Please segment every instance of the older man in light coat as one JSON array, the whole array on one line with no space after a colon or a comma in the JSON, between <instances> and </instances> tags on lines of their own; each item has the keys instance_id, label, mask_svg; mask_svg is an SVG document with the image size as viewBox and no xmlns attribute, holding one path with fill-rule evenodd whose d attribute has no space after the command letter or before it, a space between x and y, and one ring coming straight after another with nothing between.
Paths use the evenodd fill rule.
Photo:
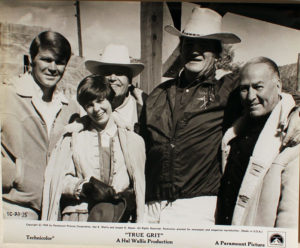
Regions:
<instances>
[{"instance_id":1,"label":"older man in light coat","mask_svg":"<svg viewBox=\"0 0 300 248\"><path fill-rule=\"evenodd\" d=\"M286 126L288 116L295 103L291 96L281 93L281 84L277 65L270 59L263 57L258 57L249 61L241 70L240 95L246 113L238 120L234 124L224 135L222 143L224 173L219 194L216 219L216 224L231 225L246 225L280 227L297 227L298 221L298 205L299 145L290 148L282 146L283 132Z\"/></svg>"}]
</instances>

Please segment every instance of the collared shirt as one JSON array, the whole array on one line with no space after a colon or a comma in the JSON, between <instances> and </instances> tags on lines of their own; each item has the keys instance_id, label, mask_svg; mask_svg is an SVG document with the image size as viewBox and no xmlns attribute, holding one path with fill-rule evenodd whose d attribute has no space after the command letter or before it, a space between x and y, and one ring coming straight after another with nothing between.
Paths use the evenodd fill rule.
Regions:
<instances>
[{"instance_id":1,"label":"collared shirt","mask_svg":"<svg viewBox=\"0 0 300 248\"><path fill-rule=\"evenodd\" d=\"M62 106L62 102L67 103L68 103L68 101L62 93L57 90L57 88L56 87L53 93L52 100L49 102L42 101L43 93L40 87L35 83L33 83L33 90L34 88L33 94L32 101L34 105L45 122L45 123L47 127L48 137L50 137L51 130L53 126L54 122L59 111L61 110Z\"/></svg>"},{"instance_id":2,"label":"collared shirt","mask_svg":"<svg viewBox=\"0 0 300 248\"><path fill-rule=\"evenodd\" d=\"M266 118L261 119L263 120L257 121L249 121L248 125L244 128L240 135L231 140L229 144L231 148L229 154L225 171L221 181L221 185L218 197L218 202L216 222L218 224L226 225L230 225L232 220L234 208L236 204L237 198L245 173L247 169L250 157L251 156L260 133L264 126Z\"/></svg>"},{"instance_id":3,"label":"collared shirt","mask_svg":"<svg viewBox=\"0 0 300 248\"><path fill-rule=\"evenodd\" d=\"M196 81L190 85L181 84L180 78L170 80L158 86L149 96L146 102L146 131L144 135L147 149L146 176L146 197L147 201L159 200L172 200L202 196L217 195L219 187L221 175L221 168L219 151L222 135L222 127L224 112L230 92L236 87L236 82L229 74L225 77L219 80L211 79L204 81Z\"/></svg>"},{"instance_id":4,"label":"collared shirt","mask_svg":"<svg viewBox=\"0 0 300 248\"><path fill-rule=\"evenodd\" d=\"M105 129L99 132L91 126L86 130L82 131L75 135L73 133L72 144L72 152L73 159L67 171L64 183L63 194L73 196L77 188L83 179L86 183L92 176L105 183L112 186L117 193L122 191L129 187L130 183L129 177L127 169L117 133L117 127L111 118ZM77 212L87 212L87 203L78 201L71 206L67 206L63 211L63 213ZM109 177L107 181L106 171L108 172ZM100 145L102 149L98 149Z\"/></svg>"},{"instance_id":5,"label":"collared shirt","mask_svg":"<svg viewBox=\"0 0 300 248\"><path fill-rule=\"evenodd\" d=\"M134 129L134 125L138 122L137 103L134 97L130 94L125 98L124 102L113 111L113 116L118 120L126 126L130 128L130 130L133 130Z\"/></svg>"},{"instance_id":6,"label":"collared shirt","mask_svg":"<svg viewBox=\"0 0 300 248\"><path fill-rule=\"evenodd\" d=\"M43 186L45 169L51 152L64 130L65 125L74 119L79 110L78 105L72 101L68 101L63 97L60 99L61 107L55 116L55 119L51 125L50 131L45 121L38 109L34 99L38 97L35 87L35 82L30 74L26 74L14 80L12 86L5 86L1 87L0 108L1 122L1 140L2 156L8 155L3 161L2 168L3 176L10 172L15 174L12 178L10 185L2 194L3 198L15 204L32 208L39 212L41 205L42 192ZM18 168L16 168L16 161L18 159ZM13 168L18 171L10 171Z\"/></svg>"},{"instance_id":7,"label":"collared shirt","mask_svg":"<svg viewBox=\"0 0 300 248\"><path fill-rule=\"evenodd\" d=\"M195 95L199 89L199 85L203 86L201 87L200 88L201 92L201 96L200 97L198 96L199 101L202 101L202 104L198 107L201 109L205 109L209 104L215 100L215 82L213 81L213 77L208 79L204 81L199 80L199 79L192 82L193 83L188 83L185 79L183 75L183 73L181 73L177 84L175 101L174 114L173 120L174 120L173 125L177 125L176 124L180 119L184 118L184 111L188 104Z\"/></svg>"}]
</instances>

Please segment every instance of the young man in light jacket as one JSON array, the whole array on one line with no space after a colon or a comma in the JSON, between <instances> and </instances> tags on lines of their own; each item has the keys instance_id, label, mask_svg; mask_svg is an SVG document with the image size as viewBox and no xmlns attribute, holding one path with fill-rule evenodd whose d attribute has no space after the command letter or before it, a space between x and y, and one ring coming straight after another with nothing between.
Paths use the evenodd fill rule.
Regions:
<instances>
[{"instance_id":1,"label":"young man in light jacket","mask_svg":"<svg viewBox=\"0 0 300 248\"><path fill-rule=\"evenodd\" d=\"M29 49L31 60L31 72L10 80L10 84L1 85L0 92L1 148L2 188L2 192L3 218L8 219L35 220L40 219L44 173L51 153L64 130L64 126L79 117L79 107L75 101L69 100L57 89L57 85L63 77L67 64L71 56L71 47L69 41L62 35L56 32L50 31L46 31L41 33L33 39Z\"/></svg>"},{"instance_id":2,"label":"young man in light jacket","mask_svg":"<svg viewBox=\"0 0 300 248\"><path fill-rule=\"evenodd\" d=\"M277 65L270 59L263 57L251 59L241 70L240 92L241 100L245 108L245 114L238 120L234 124L225 134L222 141L223 169L224 173L218 198L216 218L216 224L231 225L245 225L279 227L297 227L298 217L298 187L299 145L290 148L282 146L283 131L286 126L288 115L295 104L291 96L281 93L281 84Z\"/></svg>"}]
</instances>

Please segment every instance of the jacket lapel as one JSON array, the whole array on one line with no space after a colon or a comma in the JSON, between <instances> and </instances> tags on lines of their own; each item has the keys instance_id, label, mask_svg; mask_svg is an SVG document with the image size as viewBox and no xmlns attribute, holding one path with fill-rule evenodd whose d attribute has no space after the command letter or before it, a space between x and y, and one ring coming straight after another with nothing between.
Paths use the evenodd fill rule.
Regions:
<instances>
[{"instance_id":1,"label":"jacket lapel","mask_svg":"<svg viewBox=\"0 0 300 248\"><path fill-rule=\"evenodd\" d=\"M280 101L276 106L272 112L258 138L251 157L243 180L241 186L234 211L232 222L233 225L243 225L247 219L254 221L255 219L254 215L256 211L254 209L259 199L263 180L272 163L280 152L282 140L281 133L278 129L282 125L282 121L286 120L289 112L294 105L294 101L290 101L289 96L283 96L286 97L285 101ZM247 223L250 225L255 223ZM251 211L248 210L251 206Z\"/></svg>"},{"instance_id":2,"label":"jacket lapel","mask_svg":"<svg viewBox=\"0 0 300 248\"><path fill-rule=\"evenodd\" d=\"M45 175L43 192L42 207L42 213L41 220L50 220L57 221L58 215L59 205L63 184L63 180L65 173L66 167L70 162L71 159L70 136L61 137L52 153L49 161L46 168Z\"/></svg>"},{"instance_id":3,"label":"jacket lapel","mask_svg":"<svg viewBox=\"0 0 300 248\"><path fill-rule=\"evenodd\" d=\"M145 199L145 177L144 173L145 159L146 159L145 154L145 146L143 141L141 137L132 132L127 131L126 129L118 128L118 133L119 139L125 162L130 178L133 182L133 185L136 196L137 214L137 222L142 222L143 218Z\"/></svg>"},{"instance_id":4,"label":"jacket lapel","mask_svg":"<svg viewBox=\"0 0 300 248\"><path fill-rule=\"evenodd\" d=\"M173 79L161 85L157 88L151 93L151 97L147 98L146 110L147 120L147 126L152 129L159 133L163 136L167 138L171 138L171 130L173 118L173 113L175 104L176 86L177 79Z\"/></svg>"}]
</instances>

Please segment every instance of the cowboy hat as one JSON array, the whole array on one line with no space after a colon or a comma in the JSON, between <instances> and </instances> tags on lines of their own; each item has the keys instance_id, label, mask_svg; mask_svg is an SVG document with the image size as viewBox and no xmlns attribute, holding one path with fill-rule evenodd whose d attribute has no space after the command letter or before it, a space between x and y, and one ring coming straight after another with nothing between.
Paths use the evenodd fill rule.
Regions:
<instances>
[{"instance_id":1,"label":"cowboy hat","mask_svg":"<svg viewBox=\"0 0 300 248\"><path fill-rule=\"evenodd\" d=\"M132 77L136 76L140 73L141 73L144 68L144 64L140 63L131 63L130 60L128 49L125 45L109 44L110 45L106 46L102 55L100 61L97 61L89 60L85 62L86 67L91 73L96 74L104 74L112 67L122 67L126 68L130 70L132 74Z\"/></svg>"},{"instance_id":2,"label":"cowboy hat","mask_svg":"<svg viewBox=\"0 0 300 248\"><path fill-rule=\"evenodd\" d=\"M126 200L122 198L119 199L111 202L101 202L96 204L91 208L87 221L90 222L120 222L125 212L126 208Z\"/></svg>"},{"instance_id":3,"label":"cowboy hat","mask_svg":"<svg viewBox=\"0 0 300 248\"><path fill-rule=\"evenodd\" d=\"M199 7L194 8L190 17L185 27L182 32L177 29L171 25L165 26L165 30L169 33L176 36L183 37L191 38L208 39L213 39L218 40L226 44L230 44L237 43L241 42L240 38L234 34L230 33L225 33L221 32L222 16L216 12L210 9Z\"/></svg>"}]
</instances>

